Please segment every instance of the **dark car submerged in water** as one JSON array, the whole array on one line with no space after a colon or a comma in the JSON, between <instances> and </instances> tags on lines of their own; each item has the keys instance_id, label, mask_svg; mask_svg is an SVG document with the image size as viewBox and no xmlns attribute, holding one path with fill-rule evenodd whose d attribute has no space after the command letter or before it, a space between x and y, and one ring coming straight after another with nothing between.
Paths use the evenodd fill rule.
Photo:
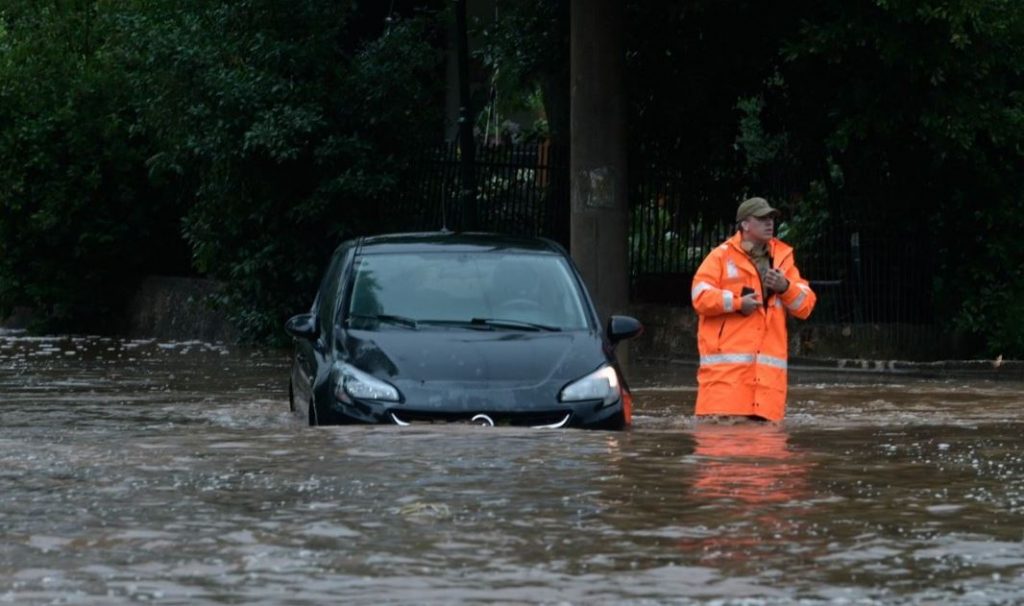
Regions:
<instances>
[{"instance_id":1,"label":"dark car submerged in water","mask_svg":"<svg viewBox=\"0 0 1024 606\"><path fill-rule=\"evenodd\" d=\"M619 429L630 423L631 398L614 356L615 343L641 333L641 323L627 316L612 316L603 328L579 274L564 249L549 240L486 234L424 233L374 236L343 243L332 256L311 311L291 318L285 327L296 343L289 390L292 410L307 417L310 424L367 423L395 424L466 422L488 425Z\"/></svg>"}]
</instances>

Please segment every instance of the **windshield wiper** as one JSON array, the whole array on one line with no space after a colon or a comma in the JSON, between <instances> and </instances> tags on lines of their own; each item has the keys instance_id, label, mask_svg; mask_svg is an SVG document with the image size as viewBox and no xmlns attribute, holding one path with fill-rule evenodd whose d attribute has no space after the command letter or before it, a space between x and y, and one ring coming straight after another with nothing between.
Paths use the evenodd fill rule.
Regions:
<instances>
[{"instance_id":1,"label":"windshield wiper","mask_svg":"<svg viewBox=\"0 0 1024 606\"><path fill-rule=\"evenodd\" d=\"M511 319L489 318L481 318L477 317L470 320L454 320L428 319L414 320L399 316L379 315L381 316L370 315L364 316L352 313L352 317L361 317L402 324L415 328L424 325L430 325L460 327L478 330L494 330L494 328L501 328L531 331L561 332L561 328L553 326Z\"/></svg>"},{"instance_id":2,"label":"windshield wiper","mask_svg":"<svg viewBox=\"0 0 1024 606\"><path fill-rule=\"evenodd\" d=\"M478 330L494 330L490 326L483 324L465 320L453 320L431 319L424 319L419 321L420 324L425 325L448 326Z\"/></svg>"},{"instance_id":3,"label":"windshield wiper","mask_svg":"<svg viewBox=\"0 0 1024 606\"><path fill-rule=\"evenodd\" d=\"M349 318L354 318L374 320L381 322L409 327L414 329L418 328L418 324L416 320L408 317L388 314L357 314L350 314Z\"/></svg>"},{"instance_id":4,"label":"windshield wiper","mask_svg":"<svg viewBox=\"0 0 1024 606\"><path fill-rule=\"evenodd\" d=\"M547 325L518 320L494 318L472 318L469 324L506 328L512 328L524 330L554 332L560 332L561 328L554 326Z\"/></svg>"}]
</instances>

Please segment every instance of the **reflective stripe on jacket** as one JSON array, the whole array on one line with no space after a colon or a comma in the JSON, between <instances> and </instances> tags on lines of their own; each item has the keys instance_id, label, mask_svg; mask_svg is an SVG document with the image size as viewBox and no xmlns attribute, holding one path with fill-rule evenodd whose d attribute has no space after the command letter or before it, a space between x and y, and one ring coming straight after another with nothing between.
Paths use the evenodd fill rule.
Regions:
<instances>
[{"instance_id":1,"label":"reflective stripe on jacket","mask_svg":"<svg viewBox=\"0 0 1024 606\"><path fill-rule=\"evenodd\" d=\"M816 302L816 295L801 276L794 262L792 247L777 239L772 239L769 244L772 267L782 270L790 285L783 294L772 294L749 316L741 315L741 292L745 286L762 293L761 279L752 260L741 248L742 236L738 232L704 258L694 277L691 292L692 303L699 316L698 333L698 348L700 356L696 415L755 415L774 421L782 420L786 409L788 342L786 323L787 314L803 320L810 315Z\"/></svg>"}]
</instances>

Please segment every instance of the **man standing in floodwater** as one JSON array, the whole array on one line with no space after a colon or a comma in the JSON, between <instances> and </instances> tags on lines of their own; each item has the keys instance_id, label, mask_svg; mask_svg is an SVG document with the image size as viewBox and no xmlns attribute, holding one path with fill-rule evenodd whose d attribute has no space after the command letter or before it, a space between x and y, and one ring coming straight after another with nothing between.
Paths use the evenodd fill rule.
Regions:
<instances>
[{"instance_id":1,"label":"man standing in floodwater","mask_svg":"<svg viewBox=\"0 0 1024 606\"><path fill-rule=\"evenodd\" d=\"M792 247L774 237L775 221L780 213L763 198L753 197L741 203L736 212L737 232L707 255L694 276L691 294L692 303L699 316L698 347L700 358L695 415L748 418L778 422L784 417L787 391L787 363L788 355L787 314L803 320L810 316L817 297L797 270Z\"/></svg>"}]
</instances>

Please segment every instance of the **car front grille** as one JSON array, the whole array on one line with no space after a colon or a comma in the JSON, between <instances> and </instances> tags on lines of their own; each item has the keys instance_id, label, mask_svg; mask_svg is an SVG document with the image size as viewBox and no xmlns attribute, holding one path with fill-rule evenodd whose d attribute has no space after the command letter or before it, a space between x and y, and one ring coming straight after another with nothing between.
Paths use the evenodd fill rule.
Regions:
<instances>
[{"instance_id":1,"label":"car front grille","mask_svg":"<svg viewBox=\"0 0 1024 606\"><path fill-rule=\"evenodd\" d=\"M410 410L390 410L391 419L398 425L425 424L474 424L487 425L491 424L479 418L485 415L495 426L538 427L556 426L561 427L567 425L571 417L571 411L563 409L559 410L520 412L479 412L457 413Z\"/></svg>"}]
</instances>

